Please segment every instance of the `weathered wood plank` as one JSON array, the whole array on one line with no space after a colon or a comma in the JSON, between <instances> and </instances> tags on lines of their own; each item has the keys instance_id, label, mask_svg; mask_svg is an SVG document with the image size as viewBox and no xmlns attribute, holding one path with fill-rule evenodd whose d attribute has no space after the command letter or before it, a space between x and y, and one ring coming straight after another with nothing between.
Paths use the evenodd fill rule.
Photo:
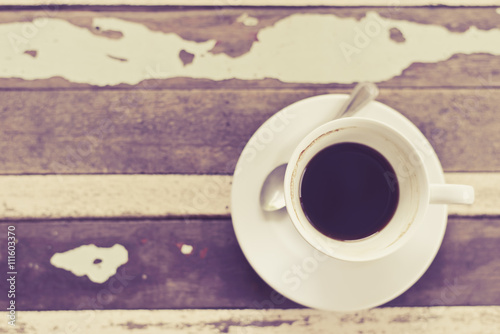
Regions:
<instances>
[{"instance_id":1,"label":"weathered wood plank","mask_svg":"<svg viewBox=\"0 0 500 334\"><path fill-rule=\"evenodd\" d=\"M475 202L471 205L449 205L448 215L472 216L489 215L500 216L500 194L497 194L497 189L500 189L500 174L486 173L446 173L445 178L447 183L462 184L472 185L475 190Z\"/></svg>"},{"instance_id":2,"label":"weathered wood plank","mask_svg":"<svg viewBox=\"0 0 500 334\"><path fill-rule=\"evenodd\" d=\"M0 91L0 123L2 127L0 134L0 174L86 174L91 173L146 174L165 173L194 174L231 174L243 147L257 128L268 118L282 108L303 98L325 93L348 92L345 90L283 90L140 90L133 93L117 90L93 91ZM500 118L497 108L500 103L499 90L409 89L382 89L379 100L398 110L417 125L435 148L445 171L492 172L500 171L500 133L498 129Z\"/></svg>"},{"instance_id":3,"label":"weathered wood plank","mask_svg":"<svg viewBox=\"0 0 500 334\"><path fill-rule=\"evenodd\" d=\"M85 218L112 218L137 217L141 218L193 216L230 216L230 196L232 177L224 175L68 175L33 175L21 176L0 176L0 219L36 219Z\"/></svg>"},{"instance_id":4,"label":"weathered wood plank","mask_svg":"<svg viewBox=\"0 0 500 334\"><path fill-rule=\"evenodd\" d=\"M107 224L103 221L91 221L80 224L69 222L16 223L17 249L17 287L19 292L16 296L20 310L73 309L131 309L144 308L148 309L163 308L198 308L228 307L237 308L254 307L262 300L270 298L272 290L257 275L250 267L238 246L230 220L191 220L187 218L168 222L162 221L117 221ZM54 254L64 252L85 244L94 244L100 247L110 247L116 244L123 245L128 252L128 263L118 268L117 274L103 284L95 283L85 276L77 278L73 273L51 266L50 259ZM181 252L181 244L193 246L192 254L186 255ZM279 305L283 307L297 307L294 303L287 301ZM2 232L6 230L7 223L0 223ZM5 268L7 259L2 257L0 262ZM1 298L0 307L4 308L6 299ZM74 262L84 266L82 259ZM2 291L6 283L1 282Z\"/></svg>"},{"instance_id":5,"label":"weathered wood plank","mask_svg":"<svg viewBox=\"0 0 500 334\"><path fill-rule=\"evenodd\" d=\"M0 332L8 330L12 333L23 333L42 334L49 333L60 334L65 333L65 327L82 333L105 333L120 334L137 333L142 334L165 333L253 333L257 334L272 333L323 333L330 332L348 334L370 333L375 334L418 334L422 333L433 334L451 333L460 334L497 334L500 330L500 306L443 307L380 308L354 313L336 313L305 309L235 310L131 310L22 312L16 328L9 328L5 321L0 323Z\"/></svg>"},{"instance_id":6,"label":"weathered wood plank","mask_svg":"<svg viewBox=\"0 0 500 334\"><path fill-rule=\"evenodd\" d=\"M19 310L140 309L177 308L261 308L263 301L277 298L270 288L255 273L245 259L237 243L230 220L174 220L167 223L163 221L118 221L111 223L100 221L91 221L80 223L69 221L23 222L15 223L18 241L17 246L18 293ZM491 255L499 252L500 222L498 218L482 219L451 218L442 248L427 272L410 290L386 305L391 306L442 306L471 305L500 305L500 258ZM94 244L100 247L109 247L115 244L123 245L128 253L128 262L117 270L117 274L104 283L95 283L84 276L78 277L69 271L54 267L50 263L51 256L87 244ZM293 302L280 300L279 308L299 307ZM84 267L84 261L74 259L72 267ZM1 258L0 266L6 267L6 258ZM8 223L0 223L1 230L5 231ZM0 307L4 309L6 300L1 299ZM192 246L184 249L181 244ZM6 283L0 282L2 290Z\"/></svg>"},{"instance_id":7,"label":"weathered wood plank","mask_svg":"<svg viewBox=\"0 0 500 334\"><path fill-rule=\"evenodd\" d=\"M297 6L301 7L312 6L400 6L435 6L439 5L452 6L495 6L499 4L494 0L413 0L397 1L375 0L358 0L354 1L344 0L68 0L64 1L46 0L0 0L0 6L30 6L65 5L72 6L79 5L102 6L118 6L122 5L131 6L272 6Z\"/></svg>"},{"instance_id":8,"label":"weathered wood plank","mask_svg":"<svg viewBox=\"0 0 500 334\"><path fill-rule=\"evenodd\" d=\"M500 65L500 51L497 46L500 34L500 21L495 8L401 8L397 6L368 8L239 8L178 10L178 8L149 11L112 12L68 11L50 7L36 11L0 11L0 32L9 37L4 40L0 86L4 88L85 88L91 85L104 86L109 85L123 88L150 87L162 88L249 87L346 87L357 81L376 81L386 87L500 87L500 74L496 70ZM362 43L356 32L377 24L378 30ZM288 37L311 34L303 40L286 42ZM182 54L191 55L191 64L180 60ZM297 49L289 48L297 43L308 44ZM61 66L60 57L65 59L71 66ZM346 52L345 43L355 47ZM317 55L323 53L331 55L324 59ZM362 67L375 61L378 66ZM338 28L343 34L333 34ZM333 32L326 35L325 29Z\"/></svg>"},{"instance_id":9,"label":"weathered wood plank","mask_svg":"<svg viewBox=\"0 0 500 334\"><path fill-rule=\"evenodd\" d=\"M45 175L0 176L0 219L50 219L73 218L120 218L135 217L142 218L192 216L210 216L229 217L231 211L230 200L232 177L227 175ZM449 183L473 185L477 196L473 205L449 205L449 215L472 216L500 215L500 173L447 173L446 178Z\"/></svg>"}]
</instances>

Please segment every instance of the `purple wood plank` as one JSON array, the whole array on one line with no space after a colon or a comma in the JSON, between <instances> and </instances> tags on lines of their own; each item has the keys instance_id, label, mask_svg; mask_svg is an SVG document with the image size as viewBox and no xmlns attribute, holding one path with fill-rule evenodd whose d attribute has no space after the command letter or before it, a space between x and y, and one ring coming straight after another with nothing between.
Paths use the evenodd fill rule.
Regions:
<instances>
[{"instance_id":1,"label":"purple wood plank","mask_svg":"<svg viewBox=\"0 0 500 334\"><path fill-rule=\"evenodd\" d=\"M281 299L256 274L245 259L236 241L230 219L208 220L164 220L100 221L44 221L15 223L18 240L18 294L17 298L19 310L135 309L190 308L257 308L270 307L280 308L301 307L290 301ZM451 218L444 243L436 259L427 272L410 290L385 306L488 305L500 305L500 259L494 255L500 250L500 220L496 218L481 219ZM57 252L64 252L82 245L93 244L102 247L110 247L117 243L122 245L128 250L129 262L118 268L118 273L103 284L91 282L86 276L80 277L50 264L50 258ZM180 242L194 246L192 255L185 255L179 250ZM10 223L4 222L0 224L0 230L5 231ZM1 258L0 267L6 268L6 258ZM1 281L0 289L6 291L5 281ZM1 299L0 307L6 307L5 299ZM6 244L2 238L0 248Z\"/></svg>"},{"instance_id":2,"label":"purple wood plank","mask_svg":"<svg viewBox=\"0 0 500 334\"><path fill-rule=\"evenodd\" d=\"M133 221L23 222L15 223L18 238L17 251L18 280L17 284L18 294L16 300L19 310L92 309L225 308L259 307L259 302L270 298L272 291L251 268L240 250L229 220L180 220L176 221ZM50 258L56 253L64 252L82 245L94 244L100 247L110 247L117 243L122 245L128 250L129 262L117 269L117 274L102 284L92 282L86 276L78 277L68 271L50 265ZM180 243L192 245L194 249L191 255L183 255L179 249ZM280 307L296 307L294 303L285 300ZM8 223L0 223L0 230L6 231ZM6 269L6 259L2 258L0 265ZM5 282L1 281L1 291L6 291ZM1 298L0 307L5 307L5 299ZM1 244L4 249L3 238Z\"/></svg>"},{"instance_id":3,"label":"purple wood plank","mask_svg":"<svg viewBox=\"0 0 500 334\"><path fill-rule=\"evenodd\" d=\"M303 98L326 93L345 93L345 90L275 90L168 90L131 92L116 90L94 91L0 91L0 123L2 127L0 134L0 174L42 174L131 173L231 174L242 149L255 130L268 118L282 108ZM500 171L500 146L491 144L500 141L500 115L497 111L500 100L497 90L403 89L382 89L379 100L398 110L416 124L430 140L437 152L446 171Z\"/></svg>"}]
</instances>

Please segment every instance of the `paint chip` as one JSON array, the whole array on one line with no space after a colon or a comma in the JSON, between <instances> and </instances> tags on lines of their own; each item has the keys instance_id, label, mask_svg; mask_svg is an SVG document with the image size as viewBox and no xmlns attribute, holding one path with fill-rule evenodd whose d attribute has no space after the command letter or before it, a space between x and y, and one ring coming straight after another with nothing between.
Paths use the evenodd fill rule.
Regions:
<instances>
[{"instance_id":1,"label":"paint chip","mask_svg":"<svg viewBox=\"0 0 500 334\"><path fill-rule=\"evenodd\" d=\"M107 55L109 58L120 61L121 62L127 62L128 60L129 59L113 56L111 55Z\"/></svg>"},{"instance_id":2,"label":"paint chip","mask_svg":"<svg viewBox=\"0 0 500 334\"><path fill-rule=\"evenodd\" d=\"M405 37L404 36L400 30L394 27L389 30L390 38L392 40L396 42L397 43L402 43L406 41Z\"/></svg>"},{"instance_id":3,"label":"paint chip","mask_svg":"<svg viewBox=\"0 0 500 334\"><path fill-rule=\"evenodd\" d=\"M496 10L496 14L497 12L500 16L500 8L497 8Z\"/></svg>"},{"instance_id":4,"label":"paint chip","mask_svg":"<svg viewBox=\"0 0 500 334\"><path fill-rule=\"evenodd\" d=\"M185 255L190 255L193 251L193 246L185 244L183 244L180 249L181 253Z\"/></svg>"},{"instance_id":5,"label":"paint chip","mask_svg":"<svg viewBox=\"0 0 500 334\"><path fill-rule=\"evenodd\" d=\"M37 56L37 51L35 50L27 50L23 52L25 53L24 54L30 55L31 57L36 58Z\"/></svg>"},{"instance_id":6,"label":"paint chip","mask_svg":"<svg viewBox=\"0 0 500 334\"><path fill-rule=\"evenodd\" d=\"M201 259L204 259L206 257L208 250L208 248L206 247L204 248L201 250L200 249L199 255Z\"/></svg>"},{"instance_id":7,"label":"paint chip","mask_svg":"<svg viewBox=\"0 0 500 334\"><path fill-rule=\"evenodd\" d=\"M184 50L184 49L179 52L179 57L184 65L185 66L193 62L195 55Z\"/></svg>"},{"instance_id":8,"label":"paint chip","mask_svg":"<svg viewBox=\"0 0 500 334\"><path fill-rule=\"evenodd\" d=\"M119 39L123 38L123 33L119 31L111 30L103 30L98 26L96 26L94 31L93 32L97 35L106 37L112 39Z\"/></svg>"},{"instance_id":9,"label":"paint chip","mask_svg":"<svg viewBox=\"0 0 500 334\"><path fill-rule=\"evenodd\" d=\"M236 21L237 22L241 23L246 26L255 26L257 25L259 21L257 18L249 16L247 13L244 13L237 18Z\"/></svg>"},{"instance_id":10,"label":"paint chip","mask_svg":"<svg viewBox=\"0 0 500 334\"><path fill-rule=\"evenodd\" d=\"M81 246L62 253L55 253L49 261L54 266L71 272L77 276L86 276L92 281L96 283L103 283L116 273L118 267L128 262L128 253L125 247L119 244L109 247L98 247L93 244Z\"/></svg>"}]
</instances>

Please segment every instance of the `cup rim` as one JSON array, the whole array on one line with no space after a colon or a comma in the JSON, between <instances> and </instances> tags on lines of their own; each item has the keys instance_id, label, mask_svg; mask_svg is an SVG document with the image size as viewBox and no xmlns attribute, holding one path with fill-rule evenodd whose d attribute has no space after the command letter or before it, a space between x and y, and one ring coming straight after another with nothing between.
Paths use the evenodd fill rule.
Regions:
<instances>
[{"instance_id":1,"label":"cup rim","mask_svg":"<svg viewBox=\"0 0 500 334\"><path fill-rule=\"evenodd\" d=\"M330 121L313 130L303 138L295 148L290 158L286 169L284 181L284 189L286 209L294 226L301 236L305 240L314 248L331 257L341 260L356 262L372 261L386 256L394 252L407 242L416 230L416 226L422 218L427 210L429 203L429 181L428 174L421 156L417 154L420 164L425 186L426 187L422 193L420 202L426 206L418 209L417 216L410 224L411 228L407 228L400 236L383 250L379 251L371 256L358 257L335 253L321 245L313 238L303 225L303 223L314 229L310 221L302 222L297 214L293 199L293 188L297 189L292 181L297 179L298 166L297 165L305 152L320 138L333 132L339 131L350 127L361 123L374 125L378 127L382 127L386 130L391 132L395 135L407 145L413 148L414 151L419 152L413 143L397 130L382 122L358 116L353 116ZM346 243L363 242L371 236L365 238L351 241L345 241ZM322 235L326 239L330 239L328 236ZM302 174L303 168L299 170Z\"/></svg>"}]
</instances>

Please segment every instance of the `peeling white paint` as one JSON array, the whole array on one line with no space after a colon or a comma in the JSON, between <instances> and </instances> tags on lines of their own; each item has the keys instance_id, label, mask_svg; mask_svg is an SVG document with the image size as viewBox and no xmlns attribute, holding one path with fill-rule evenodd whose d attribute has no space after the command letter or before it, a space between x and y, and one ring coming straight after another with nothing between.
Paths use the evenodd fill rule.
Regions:
<instances>
[{"instance_id":1,"label":"peeling white paint","mask_svg":"<svg viewBox=\"0 0 500 334\"><path fill-rule=\"evenodd\" d=\"M238 17L236 21L241 23L246 26L255 26L257 25L259 21L257 18L249 16L246 12Z\"/></svg>"},{"instance_id":2,"label":"peeling white paint","mask_svg":"<svg viewBox=\"0 0 500 334\"><path fill-rule=\"evenodd\" d=\"M188 255L192 254L193 250L193 246L185 244L182 245L180 250L182 254L187 255Z\"/></svg>"},{"instance_id":3,"label":"peeling white paint","mask_svg":"<svg viewBox=\"0 0 500 334\"><path fill-rule=\"evenodd\" d=\"M313 6L379 6L383 7L430 6L442 5L451 6L493 6L498 5L498 0L403 0L405 1L395 0L391 1L385 0L357 0L354 4L352 0L188 0L190 1L182 0L72 0L68 1L54 0L0 0L0 5L17 6L23 5L36 6L48 6L54 4L59 6L64 4L73 5L109 5L146 6L225 6L256 6L260 7L265 6L298 6L302 7Z\"/></svg>"},{"instance_id":4,"label":"peeling white paint","mask_svg":"<svg viewBox=\"0 0 500 334\"><path fill-rule=\"evenodd\" d=\"M343 18L330 14L297 14L284 18L273 25L260 30L249 52L234 58L222 53L216 54L209 53L216 43L214 39L199 43L182 39L177 34L152 31L143 25L113 18L97 18L92 22L103 30L120 31L124 36L118 40L92 34L87 29L75 26L61 19L39 18L32 23L27 22L0 24L0 43L0 77L15 77L30 80L59 76L73 82L90 84L101 86L125 83L134 85L145 79L182 77L203 78L218 80L235 78L245 80L275 78L285 82L324 83L350 83L360 81L384 81L396 76L413 63L417 62L432 63L445 60L456 54L488 53L500 56L500 29L482 30L472 27L464 32L452 32L441 26L383 18L374 12L370 12L363 19ZM406 40L403 44L390 40L389 30L393 27L400 29ZM188 66L184 66L178 55L181 49L195 55L194 61ZM36 58L22 53L31 49L37 52ZM108 55L127 60L123 61L112 59Z\"/></svg>"},{"instance_id":5,"label":"peeling white paint","mask_svg":"<svg viewBox=\"0 0 500 334\"><path fill-rule=\"evenodd\" d=\"M181 175L177 174L159 175L117 175L105 174L103 175L0 175L0 219L61 218L69 217L74 218L90 217L94 218L105 217L157 217L195 215L229 215L229 201L232 178L228 175ZM210 191L214 188L218 189L217 196L206 196ZM53 231L53 235L57 236L57 231Z\"/></svg>"},{"instance_id":6,"label":"peeling white paint","mask_svg":"<svg viewBox=\"0 0 500 334\"><path fill-rule=\"evenodd\" d=\"M143 334L156 334L160 333L177 334L193 333L202 334L226 333L277 334L341 333L348 334L360 333L381 334L415 334L419 333L434 334L452 333L457 334L498 334L500 330L499 316L500 306L459 306L445 307L441 306L425 307L383 307L357 312L332 312L316 310L308 308L292 309L279 309L279 303L276 308L264 309L211 309L98 310L54 311L22 311L22 323L30 334L40 334L55 333L54 327L62 323L68 326L72 321L78 325L78 333ZM0 321L0 333L14 333L7 321ZM455 289L452 295L446 287L442 296L455 296ZM445 297L435 297L441 303Z\"/></svg>"},{"instance_id":7,"label":"peeling white paint","mask_svg":"<svg viewBox=\"0 0 500 334\"><path fill-rule=\"evenodd\" d=\"M50 263L56 267L72 272L75 276L87 276L92 281L96 283L103 283L116 273L118 267L124 264L128 261L128 253L125 247L119 244L113 246L108 248L104 247L98 247L92 244L90 245L84 245L74 249L61 253L55 253L50 260ZM100 260L100 263L94 263L95 260Z\"/></svg>"},{"instance_id":8,"label":"peeling white paint","mask_svg":"<svg viewBox=\"0 0 500 334\"><path fill-rule=\"evenodd\" d=\"M500 13L500 8L497 8L496 11L499 15Z\"/></svg>"}]
</instances>

